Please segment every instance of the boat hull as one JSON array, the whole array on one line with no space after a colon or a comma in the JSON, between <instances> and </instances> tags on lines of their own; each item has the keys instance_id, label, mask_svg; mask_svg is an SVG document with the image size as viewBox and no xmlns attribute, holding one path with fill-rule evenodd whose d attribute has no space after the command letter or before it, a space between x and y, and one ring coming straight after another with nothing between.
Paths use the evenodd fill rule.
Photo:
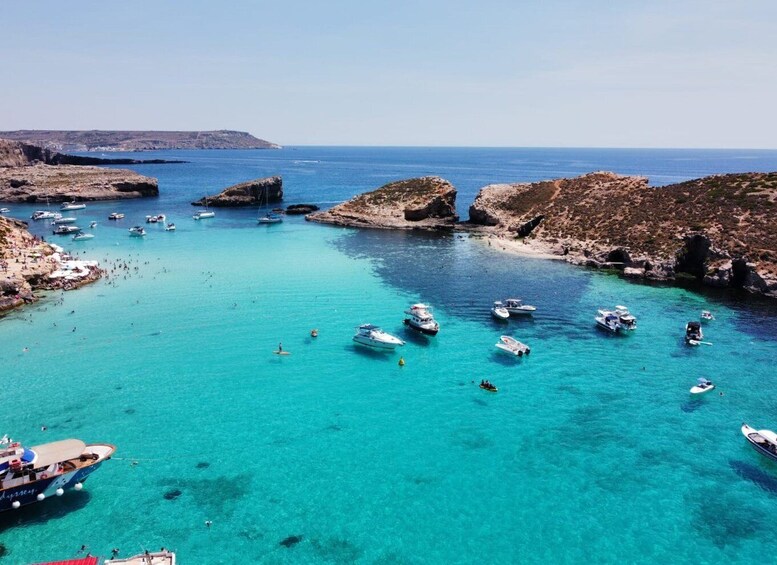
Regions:
<instances>
[{"instance_id":1,"label":"boat hull","mask_svg":"<svg viewBox=\"0 0 777 565\"><path fill-rule=\"evenodd\" d=\"M6 489L0 493L0 512L13 509L13 503L17 501L23 506L39 502L38 495L42 494L47 498L55 496L57 489L61 488L65 491L74 488L77 483L83 483L103 462L99 461L92 465L46 479L40 479L34 482Z\"/></svg>"},{"instance_id":2,"label":"boat hull","mask_svg":"<svg viewBox=\"0 0 777 565\"><path fill-rule=\"evenodd\" d=\"M749 434L758 433L758 430L752 428L745 424L741 428L742 433L750 444L756 451L770 459L777 462L777 454L773 453L764 447L760 445L752 439Z\"/></svg>"},{"instance_id":3,"label":"boat hull","mask_svg":"<svg viewBox=\"0 0 777 565\"><path fill-rule=\"evenodd\" d=\"M426 335L435 336L439 331L439 327L433 328L422 327L416 324L410 319L405 319L404 324L413 329L422 333Z\"/></svg>"},{"instance_id":4,"label":"boat hull","mask_svg":"<svg viewBox=\"0 0 777 565\"><path fill-rule=\"evenodd\" d=\"M388 351L393 351L400 344L396 343L384 342L376 340L372 340L364 337L358 336L354 336L353 341L358 344L374 349Z\"/></svg>"}]
</instances>

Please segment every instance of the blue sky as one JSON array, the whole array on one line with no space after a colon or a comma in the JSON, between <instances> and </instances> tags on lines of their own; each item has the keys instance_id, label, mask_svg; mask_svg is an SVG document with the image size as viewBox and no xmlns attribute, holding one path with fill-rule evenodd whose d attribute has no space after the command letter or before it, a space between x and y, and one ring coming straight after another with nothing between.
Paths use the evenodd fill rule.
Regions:
<instances>
[{"instance_id":1,"label":"blue sky","mask_svg":"<svg viewBox=\"0 0 777 565\"><path fill-rule=\"evenodd\" d=\"M0 12L0 129L239 129L281 144L632 147L777 147L777 32L777 2L764 0L652 1L450 1L407 2L195 1L43 2L6 2Z\"/></svg>"}]
</instances>

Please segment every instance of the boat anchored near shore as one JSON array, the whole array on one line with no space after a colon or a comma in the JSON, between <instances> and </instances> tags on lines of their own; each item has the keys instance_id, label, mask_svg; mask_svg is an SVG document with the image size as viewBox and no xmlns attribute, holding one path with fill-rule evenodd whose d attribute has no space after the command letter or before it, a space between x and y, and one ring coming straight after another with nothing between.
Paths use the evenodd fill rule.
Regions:
<instances>
[{"instance_id":1,"label":"boat anchored near shore","mask_svg":"<svg viewBox=\"0 0 777 565\"><path fill-rule=\"evenodd\" d=\"M353 337L353 341L362 345L383 350L394 350L397 346L401 346L405 344L403 340L384 331L380 327L370 324L363 324L357 327L357 332Z\"/></svg>"},{"instance_id":2,"label":"boat anchored near shore","mask_svg":"<svg viewBox=\"0 0 777 565\"><path fill-rule=\"evenodd\" d=\"M510 336L502 335L499 342L495 344L495 347L505 352L521 358L524 355L528 355L531 351L528 345L525 344Z\"/></svg>"},{"instance_id":3,"label":"boat anchored near shore","mask_svg":"<svg viewBox=\"0 0 777 565\"><path fill-rule=\"evenodd\" d=\"M777 435L774 431L766 429L757 430L743 423L741 431L753 448L763 455L777 462Z\"/></svg>"},{"instance_id":4,"label":"boat anchored near shore","mask_svg":"<svg viewBox=\"0 0 777 565\"><path fill-rule=\"evenodd\" d=\"M417 303L404 312L410 316L404 320L405 325L424 334L434 336L439 332L439 325L431 313L431 307L425 304Z\"/></svg>"}]
</instances>

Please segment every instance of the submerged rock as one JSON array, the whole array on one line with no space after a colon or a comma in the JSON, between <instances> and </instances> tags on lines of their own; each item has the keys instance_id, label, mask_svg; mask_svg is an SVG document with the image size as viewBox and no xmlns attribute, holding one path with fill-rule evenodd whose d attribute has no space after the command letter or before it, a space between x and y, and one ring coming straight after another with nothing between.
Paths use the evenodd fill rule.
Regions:
<instances>
[{"instance_id":1,"label":"submerged rock","mask_svg":"<svg viewBox=\"0 0 777 565\"><path fill-rule=\"evenodd\" d=\"M450 182L439 177L423 177L393 182L373 191L355 197L326 211L313 213L306 216L306 220L345 226L378 228L435 230L453 228L458 219L455 208L456 189Z\"/></svg>"},{"instance_id":2,"label":"submerged rock","mask_svg":"<svg viewBox=\"0 0 777 565\"><path fill-rule=\"evenodd\" d=\"M289 548L299 543L303 540L303 535L292 535L284 539L279 542L279 545Z\"/></svg>"},{"instance_id":3,"label":"submerged rock","mask_svg":"<svg viewBox=\"0 0 777 565\"><path fill-rule=\"evenodd\" d=\"M296 205L291 205L286 208L285 213L288 215L305 215L319 210L319 207L317 205L309 204L294 204Z\"/></svg>"},{"instance_id":4,"label":"submerged rock","mask_svg":"<svg viewBox=\"0 0 777 565\"><path fill-rule=\"evenodd\" d=\"M265 178L257 179L230 186L217 195L208 196L191 203L196 206L231 207L258 206L282 201L283 197L282 179L279 175Z\"/></svg>"}]
</instances>

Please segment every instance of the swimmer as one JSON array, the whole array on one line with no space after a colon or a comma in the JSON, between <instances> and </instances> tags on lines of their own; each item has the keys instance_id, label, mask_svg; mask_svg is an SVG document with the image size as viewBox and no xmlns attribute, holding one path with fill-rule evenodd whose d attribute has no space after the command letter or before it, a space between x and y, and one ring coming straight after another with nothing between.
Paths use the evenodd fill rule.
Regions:
<instances>
[{"instance_id":1,"label":"swimmer","mask_svg":"<svg viewBox=\"0 0 777 565\"><path fill-rule=\"evenodd\" d=\"M212 521L208 520L206 520L205 523L206 527L210 528L212 524Z\"/></svg>"}]
</instances>

